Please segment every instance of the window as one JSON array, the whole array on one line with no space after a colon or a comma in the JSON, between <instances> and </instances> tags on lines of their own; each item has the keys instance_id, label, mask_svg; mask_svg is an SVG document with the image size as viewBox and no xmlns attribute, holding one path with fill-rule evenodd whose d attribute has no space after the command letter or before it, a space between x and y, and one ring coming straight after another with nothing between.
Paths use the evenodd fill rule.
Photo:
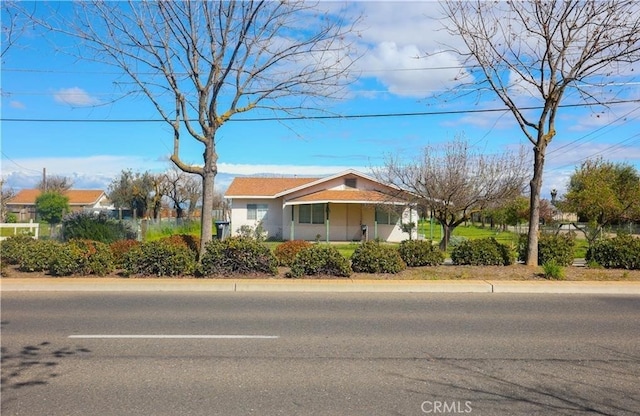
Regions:
<instances>
[{"instance_id":1,"label":"window","mask_svg":"<svg viewBox=\"0 0 640 416\"><path fill-rule=\"evenodd\" d=\"M266 216L268 208L268 204L247 204L247 220L255 220L259 221L263 220Z\"/></svg>"},{"instance_id":2,"label":"window","mask_svg":"<svg viewBox=\"0 0 640 416\"><path fill-rule=\"evenodd\" d=\"M375 214L376 221L378 224L389 225L395 225L399 222L400 218L399 214L395 211L390 208L386 207L376 207Z\"/></svg>"},{"instance_id":3,"label":"window","mask_svg":"<svg viewBox=\"0 0 640 416\"><path fill-rule=\"evenodd\" d=\"M298 222L302 224L324 224L325 220L325 204L307 204L303 205L300 205L298 209Z\"/></svg>"},{"instance_id":4,"label":"window","mask_svg":"<svg viewBox=\"0 0 640 416\"><path fill-rule=\"evenodd\" d=\"M299 216L298 221L299 223L303 223L310 224L311 222L311 205L300 205L299 208Z\"/></svg>"}]
</instances>

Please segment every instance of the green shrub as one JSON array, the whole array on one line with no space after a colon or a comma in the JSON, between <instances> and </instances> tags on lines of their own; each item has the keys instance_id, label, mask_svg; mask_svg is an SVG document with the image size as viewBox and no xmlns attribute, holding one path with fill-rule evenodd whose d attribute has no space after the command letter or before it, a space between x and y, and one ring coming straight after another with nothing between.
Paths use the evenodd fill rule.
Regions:
<instances>
[{"instance_id":1,"label":"green shrub","mask_svg":"<svg viewBox=\"0 0 640 416\"><path fill-rule=\"evenodd\" d=\"M278 260L280 266L290 267L297 254L303 249L308 248L312 245L311 243L303 240L291 240L278 245L274 250L274 254Z\"/></svg>"},{"instance_id":2,"label":"green shrub","mask_svg":"<svg viewBox=\"0 0 640 416\"><path fill-rule=\"evenodd\" d=\"M507 265L513 264L515 259L514 255L506 245L499 243L496 239L492 238L486 238L464 241L459 244L452 250L451 255L452 260L455 265L472 265L476 266Z\"/></svg>"},{"instance_id":3,"label":"green shrub","mask_svg":"<svg viewBox=\"0 0 640 416\"><path fill-rule=\"evenodd\" d=\"M162 276L188 275L194 272L196 265L196 256L191 250L183 246L170 244L157 240L158 241L146 242L131 248L124 256L122 267L125 275L140 275L147 276L151 275Z\"/></svg>"},{"instance_id":4,"label":"green shrub","mask_svg":"<svg viewBox=\"0 0 640 416\"><path fill-rule=\"evenodd\" d=\"M351 267L353 271L367 273L397 273L407 268L406 265L400 256L398 250L394 247L371 241L367 241L358 246L351 257Z\"/></svg>"},{"instance_id":5,"label":"green shrub","mask_svg":"<svg viewBox=\"0 0 640 416\"><path fill-rule=\"evenodd\" d=\"M604 267L594 260L588 260L586 266L590 269L604 269Z\"/></svg>"},{"instance_id":6,"label":"green shrub","mask_svg":"<svg viewBox=\"0 0 640 416\"><path fill-rule=\"evenodd\" d=\"M255 239L246 237L231 237L224 240L214 239L207 243L200 264L198 272L201 276L240 274L263 273L273 275L277 274L278 261L273 253L265 246Z\"/></svg>"},{"instance_id":7,"label":"green shrub","mask_svg":"<svg viewBox=\"0 0 640 416\"><path fill-rule=\"evenodd\" d=\"M126 240L119 240L114 242L109 245L111 252L113 256L114 262L115 267L122 268L125 256L129 251L135 247L139 246L142 243L136 240L128 239Z\"/></svg>"},{"instance_id":8,"label":"green shrub","mask_svg":"<svg viewBox=\"0 0 640 416\"><path fill-rule=\"evenodd\" d=\"M347 277L351 275L351 268L347 259L341 255L337 249L329 245L323 244L313 244L311 247L301 250L296 256L291 266L291 271L286 275L289 277L301 277L305 275L331 275L341 277Z\"/></svg>"},{"instance_id":9,"label":"green shrub","mask_svg":"<svg viewBox=\"0 0 640 416\"><path fill-rule=\"evenodd\" d=\"M183 246L189 249L195 253L198 253L199 250L200 240L198 237L188 234L176 234L161 238L160 240L168 244L174 245L178 245Z\"/></svg>"},{"instance_id":10,"label":"green shrub","mask_svg":"<svg viewBox=\"0 0 640 416\"><path fill-rule=\"evenodd\" d=\"M587 263L595 262L606 268L635 270L640 269L640 239L627 234L621 234L613 238L597 241L587 250L586 259Z\"/></svg>"},{"instance_id":11,"label":"green shrub","mask_svg":"<svg viewBox=\"0 0 640 416\"><path fill-rule=\"evenodd\" d=\"M405 240L400 243L398 250L402 259L409 267L432 266L438 265L443 263L445 259L445 254L436 246L434 246L431 240Z\"/></svg>"},{"instance_id":12,"label":"green shrub","mask_svg":"<svg viewBox=\"0 0 640 416\"><path fill-rule=\"evenodd\" d=\"M226 267L226 258L224 250L225 246L222 240L215 238L205 244L205 251L200 260L200 264L198 265L197 274L203 276L219 275L230 274Z\"/></svg>"},{"instance_id":13,"label":"green shrub","mask_svg":"<svg viewBox=\"0 0 640 416\"><path fill-rule=\"evenodd\" d=\"M88 275L93 274L102 276L107 274L114 270L114 261L113 256L109 248L106 244L100 242L89 240L71 240L70 242L63 244L60 251L51 262L49 270L51 275L58 276L63 276L76 274L83 275Z\"/></svg>"},{"instance_id":14,"label":"green shrub","mask_svg":"<svg viewBox=\"0 0 640 416\"><path fill-rule=\"evenodd\" d=\"M25 246L26 249L19 263L19 270L27 272L39 272L48 271L51 263L62 250L63 244L53 240L34 240L34 242Z\"/></svg>"},{"instance_id":15,"label":"green shrub","mask_svg":"<svg viewBox=\"0 0 640 416\"><path fill-rule=\"evenodd\" d=\"M118 240L136 238L136 232L132 229L128 223L109 218L107 214L102 212L98 213L82 211L78 211L65 216L62 221L62 230L63 240L68 241L74 239L85 239L103 242L108 244Z\"/></svg>"},{"instance_id":16,"label":"green shrub","mask_svg":"<svg viewBox=\"0 0 640 416\"><path fill-rule=\"evenodd\" d=\"M538 243L538 264L544 264L552 260L561 266L568 266L573 265L575 248L575 235L572 233L565 233L561 234L541 234ZM518 247L518 259L525 262L528 248L528 238L526 234L522 234L519 238Z\"/></svg>"},{"instance_id":17,"label":"green shrub","mask_svg":"<svg viewBox=\"0 0 640 416\"><path fill-rule=\"evenodd\" d=\"M542 265L544 277L548 279L559 280L564 280L564 268L554 259L552 259Z\"/></svg>"},{"instance_id":18,"label":"green shrub","mask_svg":"<svg viewBox=\"0 0 640 416\"><path fill-rule=\"evenodd\" d=\"M36 240L31 237L22 235L18 235L16 236L12 236L4 240L0 241L0 258L3 264L19 264L27 252L29 245L35 244Z\"/></svg>"}]
</instances>

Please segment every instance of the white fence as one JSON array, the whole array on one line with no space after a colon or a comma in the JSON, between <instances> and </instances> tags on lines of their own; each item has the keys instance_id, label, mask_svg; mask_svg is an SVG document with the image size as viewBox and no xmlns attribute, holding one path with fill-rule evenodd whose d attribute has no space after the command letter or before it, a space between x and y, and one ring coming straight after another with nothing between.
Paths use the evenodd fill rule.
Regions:
<instances>
[{"instance_id":1,"label":"white fence","mask_svg":"<svg viewBox=\"0 0 640 416\"><path fill-rule=\"evenodd\" d=\"M38 240L40 223L0 223L0 229L13 229L13 235L28 235L32 236ZM0 241L1 240L8 238L3 231L0 237Z\"/></svg>"}]
</instances>

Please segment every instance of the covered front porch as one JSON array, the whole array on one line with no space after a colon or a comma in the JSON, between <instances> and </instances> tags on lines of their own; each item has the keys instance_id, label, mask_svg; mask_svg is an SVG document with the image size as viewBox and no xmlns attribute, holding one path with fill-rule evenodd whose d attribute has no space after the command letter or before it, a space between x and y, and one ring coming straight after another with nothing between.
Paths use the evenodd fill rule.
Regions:
<instances>
[{"instance_id":1,"label":"covered front porch","mask_svg":"<svg viewBox=\"0 0 640 416\"><path fill-rule=\"evenodd\" d=\"M283 204L283 237L292 240L321 241L330 242L346 242L376 240L397 242L416 237L415 228L408 227L412 235L408 234L402 224L417 223L418 217L416 210L404 202L371 203L367 202L343 201L318 201L311 204L306 201L291 201Z\"/></svg>"}]
</instances>

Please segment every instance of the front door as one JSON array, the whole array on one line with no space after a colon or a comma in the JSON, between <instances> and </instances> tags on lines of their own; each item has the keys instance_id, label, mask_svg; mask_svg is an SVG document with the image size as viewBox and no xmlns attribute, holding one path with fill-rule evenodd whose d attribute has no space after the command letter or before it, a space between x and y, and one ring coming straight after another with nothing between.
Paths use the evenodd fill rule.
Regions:
<instances>
[{"instance_id":1,"label":"front door","mask_svg":"<svg viewBox=\"0 0 640 416\"><path fill-rule=\"evenodd\" d=\"M362 238L361 223L362 225L362 212L361 205L357 204L347 204L346 239L348 241L360 241Z\"/></svg>"}]
</instances>

